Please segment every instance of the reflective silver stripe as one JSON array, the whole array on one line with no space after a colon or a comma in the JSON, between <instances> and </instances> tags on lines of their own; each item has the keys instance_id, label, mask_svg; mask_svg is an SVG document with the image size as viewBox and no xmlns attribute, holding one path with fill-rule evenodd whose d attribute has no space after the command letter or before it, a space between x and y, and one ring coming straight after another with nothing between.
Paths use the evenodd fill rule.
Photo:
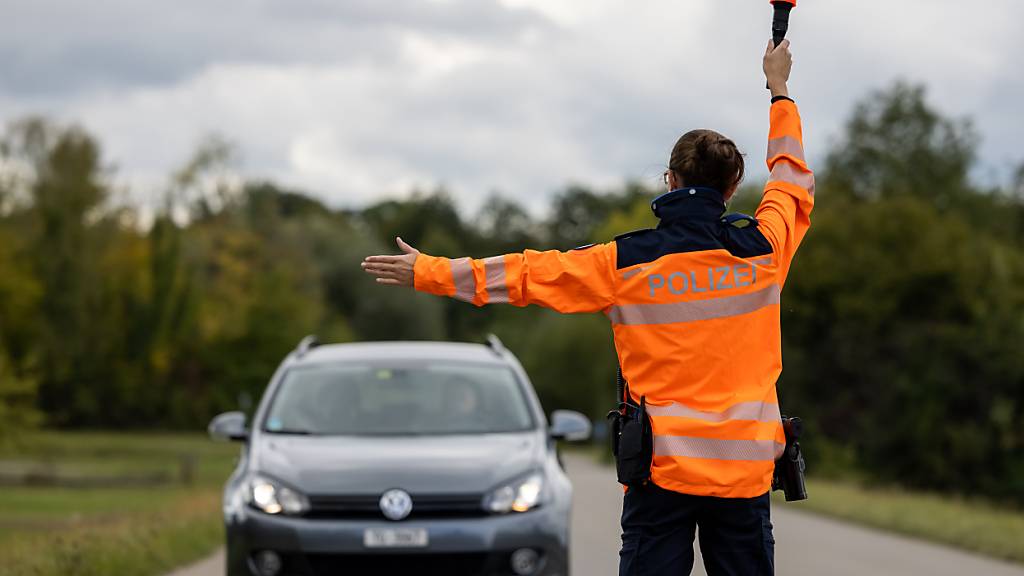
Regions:
<instances>
[{"instance_id":1,"label":"reflective silver stripe","mask_svg":"<svg viewBox=\"0 0 1024 576\"><path fill-rule=\"evenodd\" d=\"M799 140L791 136L785 136L768 140L767 158L769 162L774 158L780 155L787 155L802 162L806 163L803 147Z\"/></svg>"},{"instance_id":2,"label":"reflective silver stripe","mask_svg":"<svg viewBox=\"0 0 1024 576\"><path fill-rule=\"evenodd\" d=\"M654 436L654 456L672 456L705 459L761 461L774 461L784 445L771 440L727 440L685 436Z\"/></svg>"},{"instance_id":3,"label":"reflective silver stripe","mask_svg":"<svg viewBox=\"0 0 1024 576\"><path fill-rule=\"evenodd\" d=\"M627 271L622 274L622 279L627 280L639 274L649 268L649 266L640 266L642 267L635 268Z\"/></svg>"},{"instance_id":4,"label":"reflective silver stripe","mask_svg":"<svg viewBox=\"0 0 1024 576\"><path fill-rule=\"evenodd\" d=\"M638 266L634 270L629 270L623 273L623 280L628 280L641 273L646 272L652 268L653 268L653 264L648 264L644 266Z\"/></svg>"},{"instance_id":5,"label":"reflective silver stripe","mask_svg":"<svg viewBox=\"0 0 1024 576\"><path fill-rule=\"evenodd\" d=\"M468 302L473 302L476 290L476 283L470 257L454 259L450 260L454 284L456 289L454 298Z\"/></svg>"},{"instance_id":6,"label":"reflective silver stripe","mask_svg":"<svg viewBox=\"0 0 1024 576\"><path fill-rule=\"evenodd\" d=\"M752 293L702 300L657 304L637 304L613 306L607 314L613 324L626 325L648 325L678 323L729 317L753 312L770 305L780 304L780 288L776 283Z\"/></svg>"},{"instance_id":7,"label":"reflective silver stripe","mask_svg":"<svg viewBox=\"0 0 1024 576\"><path fill-rule=\"evenodd\" d=\"M509 303L509 294L506 282L506 272L504 255L485 259L486 284L485 288L488 294L488 303Z\"/></svg>"},{"instance_id":8,"label":"reflective silver stripe","mask_svg":"<svg viewBox=\"0 0 1024 576\"><path fill-rule=\"evenodd\" d=\"M750 260L751 264L763 266L768 266L772 264L772 257L765 257L763 258L759 258Z\"/></svg>"},{"instance_id":9,"label":"reflective silver stripe","mask_svg":"<svg viewBox=\"0 0 1024 576\"><path fill-rule=\"evenodd\" d=\"M652 416L659 417L663 416L688 418L711 422L722 422L730 420L750 420L771 423L781 422L781 416L778 404L761 402L741 402L733 405L721 412L700 411L678 403L673 403L665 406L647 405L648 413Z\"/></svg>"},{"instance_id":10,"label":"reflective silver stripe","mask_svg":"<svg viewBox=\"0 0 1024 576\"><path fill-rule=\"evenodd\" d=\"M814 197L815 189L815 182L813 173L802 170L791 162L785 161L777 161L774 166L769 177L769 182L773 182L778 181L796 185L807 190L810 195Z\"/></svg>"}]
</instances>

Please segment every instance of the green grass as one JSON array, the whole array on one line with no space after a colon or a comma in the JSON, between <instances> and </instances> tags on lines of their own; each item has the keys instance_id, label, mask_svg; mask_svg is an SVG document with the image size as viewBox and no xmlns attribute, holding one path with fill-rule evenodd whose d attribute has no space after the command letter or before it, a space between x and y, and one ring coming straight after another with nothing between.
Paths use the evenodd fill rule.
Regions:
<instances>
[{"instance_id":1,"label":"green grass","mask_svg":"<svg viewBox=\"0 0 1024 576\"><path fill-rule=\"evenodd\" d=\"M166 480L154 486L119 486L115 483L89 487L27 486L0 488L0 547L4 561L0 563L0 575L140 575L157 575L210 553L224 541L220 508L220 491L239 451L238 445L216 444L199 434L145 434L40 432L21 437L17 444L0 447L0 471L19 474L29 470L44 470L62 479L114 479L153 475ZM182 459L194 461L193 481L188 486L180 482Z\"/></svg>"},{"instance_id":2,"label":"green grass","mask_svg":"<svg viewBox=\"0 0 1024 576\"><path fill-rule=\"evenodd\" d=\"M808 479L809 500L786 506L834 517L995 557L1024 563L1024 511L1001 508L991 503L967 500L935 494L912 493L895 489L868 488L826 480ZM776 493L779 502L783 501L780 493Z\"/></svg>"},{"instance_id":3,"label":"green grass","mask_svg":"<svg viewBox=\"0 0 1024 576\"><path fill-rule=\"evenodd\" d=\"M0 446L0 463L14 463L20 467L27 460L38 466L54 465L61 471L68 470L73 475L110 475L164 472L176 478L182 457L196 457L196 480L199 484L222 483L225 478L224 469L230 471L232 458L238 454L238 445L211 442L204 434L159 433L63 432L46 431L25 435L12 445Z\"/></svg>"}]
</instances>

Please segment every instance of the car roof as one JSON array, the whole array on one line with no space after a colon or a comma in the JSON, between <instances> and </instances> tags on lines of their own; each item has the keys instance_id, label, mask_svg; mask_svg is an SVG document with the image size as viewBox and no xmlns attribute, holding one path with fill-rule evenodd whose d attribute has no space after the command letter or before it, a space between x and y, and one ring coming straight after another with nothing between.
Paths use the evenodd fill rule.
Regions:
<instances>
[{"instance_id":1,"label":"car roof","mask_svg":"<svg viewBox=\"0 0 1024 576\"><path fill-rule=\"evenodd\" d=\"M342 362L347 361L377 361L382 360L411 361L439 360L499 364L507 365L508 361L488 346L478 344L443 342L365 342L355 343L321 345L311 349L293 362L298 365Z\"/></svg>"}]
</instances>

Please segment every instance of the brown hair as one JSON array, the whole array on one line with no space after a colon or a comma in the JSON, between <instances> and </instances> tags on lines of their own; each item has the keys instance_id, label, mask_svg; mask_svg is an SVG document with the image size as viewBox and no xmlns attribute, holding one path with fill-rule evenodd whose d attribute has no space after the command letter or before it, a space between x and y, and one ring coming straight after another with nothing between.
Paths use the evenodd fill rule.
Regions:
<instances>
[{"instance_id":1,"label":"brown hair","mask_svg":"<svg viewBox=\"0 0 1024 576\"><path fill-rule=\"evenodd\" d=\"M724 194L741 182L744 175L744 158L733 141L712 130L701 129L688 132L681 137L674 146L668 168L675 173L684 186L703 187L710 187Z\"/></svg>"}]
</instances>

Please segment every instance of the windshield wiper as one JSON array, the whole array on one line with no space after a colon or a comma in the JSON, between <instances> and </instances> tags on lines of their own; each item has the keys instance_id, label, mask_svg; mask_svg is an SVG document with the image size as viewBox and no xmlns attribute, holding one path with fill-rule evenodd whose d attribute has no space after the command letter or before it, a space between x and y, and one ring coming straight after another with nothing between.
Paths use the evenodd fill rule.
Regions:
<instances>
[{"instance_id":1,"label":"windshield wiper","mask_svg":"<svg viewBox=\"0 0 1024 576\"><path fill-rule=\"evenodd\" d=\"M285 429L266 430L264 431L272 434L291 435L314 435L314 433L308 430L300 429L289 429L285 428Z\"/></svg>"}]
</instances>

